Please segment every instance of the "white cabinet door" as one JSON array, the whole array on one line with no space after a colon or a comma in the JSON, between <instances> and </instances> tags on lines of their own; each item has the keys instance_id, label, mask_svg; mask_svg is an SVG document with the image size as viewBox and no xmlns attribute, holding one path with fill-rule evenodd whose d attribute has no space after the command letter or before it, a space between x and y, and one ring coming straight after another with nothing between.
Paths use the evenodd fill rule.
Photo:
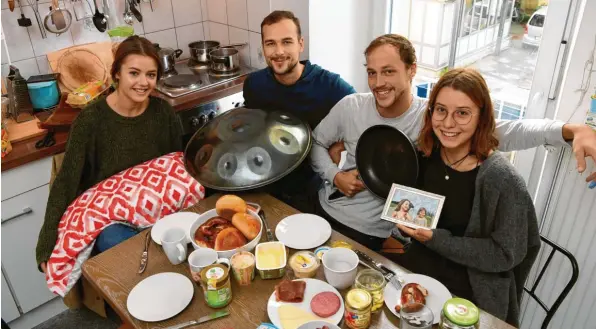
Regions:
<instances>
[{"instance_id":1,"label":"white cabinet door","mask_svg":"<svg viewBox=\"0 0 596 329\"><path fill-rule=\"evenodd\" d=\"M49 186L45 185L2 202L1 212L2 224L1 237L2 257L5 273L15 293L15 297L23 312L25 313L46 302L56 297L47 287L44 275L38 271L35 256L35 251L39 232L43 222L49 191ZM32 211L28 212L23 210L28 208Z\"/></svg>"},{"instance_id":2,"label":"white cabinet door","mask_svg":"<svg viewBox=\"0 0 596 329\"><path fill-rule=\"evenodd\" d=\"M1 283L1 315L3 320L8 323L20 316L20 314L15 303L12 295L7 284L3 273L2 272Z\"/></svg>"},{"instance_id":3,"label":"white cabinet door","mask_svg":"<svg viewBox=\"0 0 596 329\"><path fill-rule=\"evenodd\" d=\"M50 180L52 164L52 157L47 157L42 159L2 172L1 176L2 180L2 201L6 200L20 194L48 184Z\"/></svg>"}]
</instances>

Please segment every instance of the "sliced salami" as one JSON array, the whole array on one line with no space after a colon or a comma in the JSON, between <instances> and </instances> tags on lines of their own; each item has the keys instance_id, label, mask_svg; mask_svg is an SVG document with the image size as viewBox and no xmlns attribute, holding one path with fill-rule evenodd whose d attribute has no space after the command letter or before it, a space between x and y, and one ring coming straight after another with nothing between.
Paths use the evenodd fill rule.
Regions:
<instances>
[{"instance_id":1,"label":"sliced salami","mask_svg":"<svg viewBox=\"0 0 596 329\"><path fill-rule=\"evenodd\" d=\"M313 297L310 303L311 309L313 313L320 317L325 318L329 317L335 314L339 310L341 303L339 297L335 293L331 292L321 292Z\"/></svg>"}]
</instances>

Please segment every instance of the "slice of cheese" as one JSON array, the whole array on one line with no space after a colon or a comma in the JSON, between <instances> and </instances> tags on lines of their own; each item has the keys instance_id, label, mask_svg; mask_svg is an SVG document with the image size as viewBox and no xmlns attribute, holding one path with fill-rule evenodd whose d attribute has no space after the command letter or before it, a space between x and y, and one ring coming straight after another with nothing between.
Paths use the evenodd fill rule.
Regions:
<instances>
[{"instance_id":1,"label":"slice of cheese","mask_svg":"<svg viewBox=\"0 0 596 329\"><path fill-rule=\"evenodd\" d=\"M305 323L310 321L321 320L325 321L324 319L320 318L313 314L309 312L295 306L286 304L282 304L278 309L282 329L296 329Z\"/></svg>"}]
</instances>

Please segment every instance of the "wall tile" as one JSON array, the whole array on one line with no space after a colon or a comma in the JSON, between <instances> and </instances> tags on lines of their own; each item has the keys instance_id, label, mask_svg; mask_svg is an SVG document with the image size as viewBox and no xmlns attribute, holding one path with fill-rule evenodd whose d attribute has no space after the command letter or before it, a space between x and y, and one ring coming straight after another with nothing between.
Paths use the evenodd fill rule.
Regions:
<instances>
[{"instance_id":1,"label":"wall tile","mask_svg":"<svg viewBox=\"0 0 596 329\"><path fill-rule=\"evenodd\" d=\"M4 46L4 42L2 42L0 43L1 57L1 64L5 64L9 62L8 57L9 57L7 51L6 47Z\"/></svg>"},{"instance_id":2,"label":"wall tile","mask_svg":"<svg viewBox=\"0 0 596 329\"><path fill-rule=\"evenodd\" d=\"M260 33L260 27L262 20L271 12L270 5L270 0L247 0L248 22L249 30L251 31Z\"/></svg>"},{"instance_id":3,"label":"wall tile","mask_svg":"<svg viewBox=\"0 0 596 329\"><path fill-rule=\"evenodd\" d=\"M34 15L33 11L30 6L23 7L26 16L30 18L32 22L32 26L28 27L27 28L33 49L36 56L46 55L47 53L73 46L74 45L71 32L67 31L59 36L46 31L47 36L44 40L41 36L41 33ZM9 51L12 59L12 48L9 47ZM40 5L40 12L44 12L43 11Z\"/></svg>"},{"instance_id":4,"label":"wall tile","mask_svg":"<svg viewBox=\"0 0 596 329\"><path fill-rule=\"evenodd\" d=\"M208 22L210 33L210 40L214 40L218 41L223 45L228 44L229 42L229 37L228 26L226 25L213 22Z\"/></svg>"},{"instance_id":5,"label":"wall tile","mask_svg":"<svg viewBox=\"0 0 596 329\"><path fill-rule=\"evenodd\" d=\"M177 42L175 29L171 29L165 30L157 32L149 33L145 34L145 37L154 43L158 43L163 49L168 47L176 50L178 46Z\"/></svg>"},{"instance_id":6,"label":"wall tile","mask_svg":"<svg viewBox=\"0 0 596 329\"><path fill-rule=\"evenodd\" d=\"M190 57L190 52L188 48L188 44L195 41L200 41L205 39L203 35L203 25L208 23L199 23L176 28L177 41L179 49L184 50L180 58L183 59Z\"/></svg>"},{"instance_id":7,"label":"wall tile","mask_svg":"<svg viewBox=\"0 0 596 329\"><path fill-rule=\"evenodd\" d=\"M37 65L39 69L39 74L47 74L52 73L52 70L49 63L48 59L46 55L44 55L36 58Z\"/></svg>"},{"instance_id":8,"label":"wall tile","mask_svg":"<svg viewBox=\"0 0 596 329\"><path fill-rule=\"evenodd\" d=\"M246 30L240 29L230 26L229 29L229 39L230 43L250 43L249 36L249 32ZM247 66L250 66L250 44L241 48L237 48L240 50L240 57L241 63Z\"/></svg>"},{"instance_id":9,"label":"wall tile","mask_svg":"<svg viewBox=\"0 0 596 329\"><path fill-rule=\"evenodd\" d=\"M27 30L27 28L18 26L16 21L20 16L20 12L17 8L13 13L6 9L1 12L2 27L11 61L17 61L34 57L34 53ZM31 19L33 24L36 24L34 16L28 14L26 10L28 8L32 12L29 7L23 7L26 16ZM8 63L3 56L2 63Z\"/></svg>"},{"instance_id":10,"label":"wall tile","mask_svg":"<svg viewBox=\"0 0 596 329\"><path fill-rule=\"evenodd\" d=\"M211 40L211 37L210 26L209 22L203 22L203 33L205 40Z\"/></svg>"},{"instance_id":11,"label":"wall tile","mask_svg":"<svg viewBox=\"0 0 596 329\"><path fill-rule=\"evenodd\" d=\"M79 21L73 20L71 26L69 30L72 36L73 41L75 45L97 42L107 41L111 40L107 33L99 32L94 26L92 29L86 28L84 20Z\"/></svg>"},{"instance_id":12,"label":"wall tile","mask_svg":"<svg viewBox=\"0 0 596 329\"><path fill-rule=\"evenodd\" d=\"M228 24L226 5L226 0L207 0L207 4L209 15L209 21L225 24Z\"/></svg>"},{"instance_id":13,"label":"wall tile","mask_svg":"<svg viewBox=\"0 0 596 329\"><path fill-rule=\"evenodd\" d=\"M204 19L201 10L201 0L172 0L173 11L174 17L174 22L176 27L202 22Z\"/></svg>"},{"instance_id":14,"label":"wall tile","mask_svg":"<svg viewBox=\"0 0 596 329\"><path fill-rule=\"evenodd\" d=\"M208 8L207 4L207 0L201 0L201 5L202 17L203 21L208 21L209 19Z\"/></svg>"},{"instance_id":15,"label":"wall tile","mask_svg":"<svg viewBox=\"0 0 596 329\"><path fill-rule=\"evenodd\" d=\"M40 74L39 71L36 60L35 58L32 58L24 60L11 63L18 68L23 78L27 79L31 76ZM6 77L9 72L9 64L4 64L1 68L1 73L2 77Z\"/></svg>"},{"instance_id":16,"label":"wall tile","mask_svg":"<svg viewBox=\"0 0 596 329\"><path fill-rule=\"evenodd\" d=\"M250 59L251 67L258 68L265 68L267 65L263 53L262 48L261 33L249 32L250 46Z\"/></svg>"},{"instance_id":17,"label":"wall tile","mask_svg":"<svg viewBox=\"0 0 596 329\"><path fill-rule=\"evenodd\" d=\"M143 17L143 21L144 33L148 34L153 32L165 30L174 28L174 21L172 5L171 1L167 0L161 0L157 1L154 1L153 4L154 11L152 13L151 8L149 3L141 2L141 10Z\"/></svg>"},{"instance_id":18,"label":"wall tile","mask_svg":"<svg viewBox=\"0 0 596 329\"><path fill-rule=\"evenodd\" d=\"M227 0L227 7L228 25L232 26L246 30L248 29L248 24L247 5L246 0Z\"/></svg>"}]
</instances>

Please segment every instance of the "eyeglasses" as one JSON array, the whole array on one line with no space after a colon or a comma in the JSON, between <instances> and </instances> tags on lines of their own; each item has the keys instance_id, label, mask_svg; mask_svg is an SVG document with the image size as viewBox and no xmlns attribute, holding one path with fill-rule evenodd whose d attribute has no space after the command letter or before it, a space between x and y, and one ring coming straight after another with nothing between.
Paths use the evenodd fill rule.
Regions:
<instances>
[{"instance_id":1,"label":"eyeglasses","mask_svg":"<svg viewBox=\"0 0 596 329\"><path fill-rule=\"evenodd\" d=\"M471 121L472 117L477 115L468 110L462 109L458 109L451 113L452 118L457 124L464 125L468 124ZM446 119L449 114L448 110L444 107L440 106L436 106L431 109L431 115L432 119L438 121L442 121Z\"/></svg>"}]
</instances>

